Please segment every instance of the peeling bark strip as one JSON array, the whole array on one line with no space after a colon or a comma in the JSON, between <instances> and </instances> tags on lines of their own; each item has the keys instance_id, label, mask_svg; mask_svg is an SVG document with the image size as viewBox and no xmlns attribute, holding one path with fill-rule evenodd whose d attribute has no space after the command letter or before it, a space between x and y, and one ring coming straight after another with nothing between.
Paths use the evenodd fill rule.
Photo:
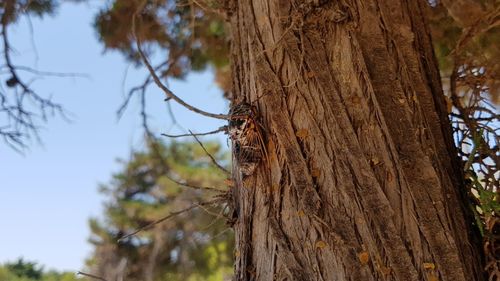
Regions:
<instances>
[{"instance_id":1,"label":"peeling bark strip","mask_svg":"<svg viewBox=\"0 0 500 281\"><path fill-rule=\"evenodd\" d=\"M239 101L246 101L258 107L268 143L268 161L262 162L254 173L233 190L236 215L236 280L483 280L478 247L460 195L460 173L453 148L449 123L446 116L438 71L423 14L424 1L384 0L332 1L246 0L232 3L229 19L232 30L232 65L234 97Z\"/></svg>"}]
</instances>

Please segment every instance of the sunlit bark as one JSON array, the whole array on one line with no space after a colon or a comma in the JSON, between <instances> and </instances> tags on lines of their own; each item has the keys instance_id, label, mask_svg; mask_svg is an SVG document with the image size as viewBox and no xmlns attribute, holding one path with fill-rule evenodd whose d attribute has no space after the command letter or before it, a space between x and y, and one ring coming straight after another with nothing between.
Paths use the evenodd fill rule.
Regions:
<instances>
[{"instance_id":1,"label":"sunlit bark","mask_svg":"<svg viewBox=\"0 0 500 281\"><path fill-rule=\"evenodd\" d=\"M249 0L231 4L229 17L232 31L232 65L234 102L246 101L253 103L259 110L267 144L267 159L252 176L240 181L234 192L236 212L236 280L482 280L479 250L464 203L460 169L456 159L442 93L439 75L423 13L425 1L378 0L356 1L311 1Z\"/></svg>"}]
</instances>

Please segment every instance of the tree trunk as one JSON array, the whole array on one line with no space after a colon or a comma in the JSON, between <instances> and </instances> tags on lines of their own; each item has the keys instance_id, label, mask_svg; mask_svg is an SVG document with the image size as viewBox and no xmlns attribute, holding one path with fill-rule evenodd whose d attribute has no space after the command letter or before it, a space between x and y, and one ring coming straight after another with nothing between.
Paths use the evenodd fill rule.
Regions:
<instances>
[{"instance_id":1,"label":"tree trunk","mask_svg":"<svg viewBox=\"0 0 500 281\"><path fill-rule=\"evenodd\" d=\"M313 0L242 0L231 2L228 7L232 38L233 104L244 101L251 103L258 109L266 143L266 156L254 173L239 182L234 190L236 246L236 280L483 280L479 244L466 207L460 166L456 157L437 66L424 16L426 1L381 0L335 1Z\"/></svg>"}]
</instances>

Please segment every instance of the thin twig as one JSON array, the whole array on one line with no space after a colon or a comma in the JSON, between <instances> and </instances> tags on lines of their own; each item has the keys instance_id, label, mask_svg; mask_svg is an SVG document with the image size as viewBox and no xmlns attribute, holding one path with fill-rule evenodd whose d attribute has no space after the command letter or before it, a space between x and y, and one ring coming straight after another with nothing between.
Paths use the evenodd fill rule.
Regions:
<instances>
[{"instance_id":1,"label":"thin twig","mask_svg":"<svg viewBox=\"0 0 500 281\"><path fill-rule=\"evenodd\" d=\"M228 231L229 231L233 228L230 227L228 227L226 228L217 234L211 237L210 240L214 240L219 237L221 236Z\"/></svg>"},{"instance_id":2,"label":"thin twig","mask_svg":"<svg viewBox=\"0 0 500 281\"><path fill-rule=\"evenodd\" d=\"M219 164L216 160L207 150L202 143L197 137L197 136L192 133L193 132L189 130L190 133L195 139L202 148L204 151L209 157L214 165L227 174L230 175L231 173Z\"/></svg>"},{"instance_id":3,"label":"thin twig","mask_svg":"<svg viewBox=\"0 0 500 281\"><path fill-rule=\"evenodd\" d=\"M165 136L171 138L177 138L191 136L202 136L214 134L221 132L227 132L227 126L224 126L220 127L216 130L204 133L200 133L192 134L194 133L186 134L176 135L162 134L160 135Z\"/></svg>"},{"instance_id":4,"label":"thin twig","mask_svg":"<svg viewBox=\"0 0 500 281\"><path fill-rule=\"evenodd\" d=\"M123 102L117 111L118 120L121 118L129 103L132 97L136 92L140 91L141 93L145 93L149 85L153 82L151 75L147 75L144 81L139 85L132 87L128 92ZM160 64L154 68L155 72L160 70L164 67L166 67L166 71L160 71L162 72L168 73L173 65L177 62L179 57L178 55ZM122 81L122 88L123 88L127 77L127 73L126 71Z\"/></svg>"},{"instance_id":5,"label":"thin twig","mask_svg":"<svg viewBox=\"0 0 500 281\"><path fill-rule=\"evenodd\" d=\"M198 190L203 190L220 192L224 192L223 190L218 188L212 187L202 187L193 185L186 182L181 182L174 179L166 174L164 176L173 182L179 185L187 187Z\"/></svg>"},{"instance_id":6,"label":"thin twig","mask_svg":"<svg viewBox=\"0 0 500 281\"><path fill-rule=\"evenodd\" d=\"M172 123L170 128L172 128L176 126L181 129L185 131L185 128L181 125L180 125L175 116L173 112L173 110L170 102L167 101L166 103L167 107L167 111L171 119Z\"/></svg>"},{"instance_id":7,"label":"thin twig","mask_svg":"<svg viewBox=\"0 0 500 281\"><path fill-rule=\"evenodd\" d=\"M221 201L223 199L219 198L217 198L212 200L204 202L196 203L184 209L177 211L171 212L166 216L152 222L144 226L139 228L131 233L125 235L117 240L118 243L130 237L135 235L140 232L148 229L162 222L170 219L176 216L194 209L201 206L205 206L215 204Z\"/></svg>"},{"instance_id":8,"label":"thin twig","mask_svg":"<svg viewBox=\"0 0 500 281\"><path fill-rule=\"evenodd\" d=\"M204 207L205 212L206 212L211 215L216 217L208 224L208 225L200 229L202 230L206 230L213 226L213 225L219 221L219 219L223 218L224 217L224 213L227 207L227 205L223 207L225 208L221 208L220 212L217 214L213 214L215 213L211 212L205 208Z\"/></svg>"},{"instance_id":9,"label":"thin twig","mask_svg":"<svg viewBox=\"0 0 500 281\"><path fill-rule=\"evenodd\" d=\"M86 273L79 271L78 270L77 275L81 275L95 279L103 281L107 281L107 280L103 278L92 274Z\"/></svg>"},{"instance_id":10,"label":"thin twig","mask_svg":"<svg viewBox=\"0 0 500 281\"><path fill-rule=\"evenodd\" d=\"M219 119L229 120L231 116L224 114L216 114L207 112L197 108L187 103L176 95L162 83L160 79L144 53L143 54L141 43L136 33L135 22L137 15L141 10L139 8L133 16L132 21L132 33L135 38L137 50L142 60L146 67L149 71L156 85L166 94L167 98L172 99L189 110L205 116L214 118Z\"/></svg>"},{"instance_id":11,"label":"thin twig","mask_svg":"<svg viewBox=\"0 0 500 281\"><path fill-rule=\"evenodd\" d=\"M140 114L142 122L142 126L145 132L147 137L149 138L153 137L153 134L150 129L148 123L148 116L146 112L146 102L145 91L142 91L140 97L140 101L141 107Z\"/></svg>"}]
</instances>

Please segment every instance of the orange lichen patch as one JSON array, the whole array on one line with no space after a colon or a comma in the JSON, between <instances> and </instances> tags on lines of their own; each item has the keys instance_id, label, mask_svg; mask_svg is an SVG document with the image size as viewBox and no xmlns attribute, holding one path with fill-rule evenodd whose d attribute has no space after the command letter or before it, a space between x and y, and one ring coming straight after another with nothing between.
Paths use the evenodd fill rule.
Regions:
<instances>
[{"instance_id":1,"label":"orange lichen patch","mask_svg":"<svg viewBox=\"0 0 500 281\"><path fill-rule=\"evenodd\" d=\"M377 158L374 158L370 159L370 162L372 166L376 166L381 163L379 159Z\"/></svg>"},{"instance_id":2,"label":"orange lichen patch","mask_svg":"<svg viewBox=\"0 0 500 281\"><path fill-rule=\"evenodd\" d=\"M320 176L321 172L319 169L312 169L311 173L312 177L316 178Z\"/></svg>"},{"instance_id":3,"label":"orange lichen patch","mask_svg":"<svg viewBox=\"0 0 500 281\"><path fill-rule=\"evenodd\" d=\"M386 276L391 274L392 270L389 267L383 266L381 267L380 268L380 272L384 275Z\"/></svg>"},{"instance_id":4,"label":"orange lichen patch","mask_svg":"<svg viewBox=\"0 0 500 281\"><path fill-rule=\"evenodd\" d=\"M358 254L358 258L361 263L362 264L364 265L368 263L369 259L369 253L365 251L363 252L362 252Z\"/></svg>"},{"instance_id":5,"label":"orange lichen patch","mask_svg":"<svg viewBox=\"0 0 500 281\"><path fill-rule=\"evenodd\" d=\"M423 268L426 269L434 270L435 268L435 264L433 263L423 263Z\"/></svg>"},{"instance_id":6,"label":"orange lichen patch","mask_svg":"<svg viewBox=\"0 0 500 281\"><path fill-rule=\"evenodd\" d=\"M306 74L307 78L312 78L316 76L316 73L313 71L308 71Z\"/></svg>"},{"instance_id":7,"label":"orange lichen patch","mask_svg":"<svg viewBox=\"0 0 500 281\"><path fill-rule=\"evenodd\" d=\"M350 99L352 103L352 104L357 105L361 103L361 98L358 96L356 95L354 96Z\"/></svg>"},{"instance_id":8,"label":"orange lichen patch","mask_svg":"<svg viewBox=\"0 0 500 281\"><path fill-rule=\"evenodd\" d=\"M389 171L387 171L387 175L386 176L387 182L392 182L394 178L393 174Z\"/></svg>"},{"instance_id":9,"label":"orange lichen patch","mask_svg":"<svg viewBox=\"0 0 500 281\"><path fill-rule=\"evenodd\" d=\"M317 248L322 249L326 247L327 245L327 243L323 241L319 240L320 241L317 241L315 245L316 247Z\"/></svg>"},{"instance_id":10,"label":"orange lichen patch","mask_svg":"<svg viewBox=\"0 0 500 281\"><path fill-rule=\"evenodd\" d=\"M309 136L309 133L307 129L300 129L296 132L296 136L300 138L302 140Z\"/></svg>"}]
</instances>

